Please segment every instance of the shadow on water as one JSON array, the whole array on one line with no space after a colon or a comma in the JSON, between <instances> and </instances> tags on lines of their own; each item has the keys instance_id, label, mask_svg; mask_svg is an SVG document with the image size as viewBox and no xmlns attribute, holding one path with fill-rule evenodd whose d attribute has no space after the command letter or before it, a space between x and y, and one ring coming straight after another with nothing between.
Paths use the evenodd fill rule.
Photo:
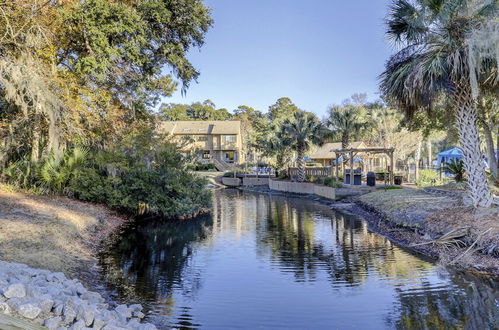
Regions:
<instances>
[{"instance_id":1,"label":"shadow on water","mask_svg":"<svg viewBox=\"0 0 499 330\"><path fill-rule=\"evenodd\" d=\"M124 231L102 256L104 275L123 301L143 303L152 313L150 319L161 326L179 328L315 328L341 328L460 329L493 329L498 327L499 313L498 307L499 289L496 281L442 269L395 246L385 238L369 231L365 222L355 216L335 211L323 205L305 199L240 192L234 189L215 192L212 215L186 221L137 223Z\"/></svg>"}]
</instances>

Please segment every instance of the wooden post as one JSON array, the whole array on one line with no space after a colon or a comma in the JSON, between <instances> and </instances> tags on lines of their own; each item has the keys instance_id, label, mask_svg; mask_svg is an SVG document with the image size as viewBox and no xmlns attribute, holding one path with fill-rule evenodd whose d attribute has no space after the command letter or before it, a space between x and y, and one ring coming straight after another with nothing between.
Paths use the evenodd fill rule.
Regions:
<instances>
[{"instance_id":1,"label":"wooden post","mask_svg":"<svg viewBox=\"0 0 499 330\"><path fill-rule=\"evenodd\" d=\"M336 174L336 180L339 181L339 166L338 157L337 155L335 160Z\"/></svg>"},{"instance_id":2,"label":"wooden post","mask_svg":"<svg viewBox=\"0 0 499 330\"><path fill-rule=\"evenodd\" d=\"M353 185L354 183L354 179L353 166L354 168L353 153L351 152L349 152L350 160L350 185Z\"/></svg>"},{"instance_id":3,"label":"wooden post","mask_svg":"<svg viewBox=\"0 0 499 330\"><path fill-rule=\"evenodd\" d=\"M390 153L390 160L391 172L390 181L390 185L393 185L394 183L394 155L392 150Z\"/></svg>"}]
</instances>

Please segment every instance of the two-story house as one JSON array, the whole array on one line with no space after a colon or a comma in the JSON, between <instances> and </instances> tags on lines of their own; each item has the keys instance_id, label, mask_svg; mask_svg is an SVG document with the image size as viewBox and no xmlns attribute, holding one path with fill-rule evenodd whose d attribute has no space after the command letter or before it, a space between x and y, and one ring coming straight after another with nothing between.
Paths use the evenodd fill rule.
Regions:
<instances>
[{"instance_id":1,"label":"two-story house","mask_svg":"<svg viewBox=\"0 0 499 330\"><path fill-rule=\"evenodd\" d=\"M213 161L216 165L219 161L226 165L237 164L244 162L243 144L241 130L241 125L240 121L162 121L159 128L161 133L173 136L178 139L186 138L192 142L184 145L182 152L198 151L201 158L207 161Z\"/></svg>"}]
</instances>

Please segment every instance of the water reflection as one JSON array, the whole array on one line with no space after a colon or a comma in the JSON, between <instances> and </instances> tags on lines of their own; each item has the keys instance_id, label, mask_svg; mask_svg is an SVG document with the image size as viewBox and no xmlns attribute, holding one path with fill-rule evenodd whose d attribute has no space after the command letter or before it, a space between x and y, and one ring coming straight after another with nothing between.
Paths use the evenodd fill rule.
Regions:
<instances>
[{"instance_id":1,"label":"water reflection","mask_svg":"<svg viewBox=\"0 0 499 330\"><path fill-rule=\"evenodd\" d=\"M159 325L180 328L297 328L301 329L336 328L356 328L447 329L456 328L493 329L498 327L499 312L498 308L499 290L495 281L440 270L430 263L399 249L383 237L368 231L366 224L355 216L333 211L328 207L307 200L226 190L215 193L212 214L192 221L142 224L126 230L103 257L102 262L107 280L116 287L122 300L141 302L162 319L152 317Z\"/></svg>"}]
</instances>

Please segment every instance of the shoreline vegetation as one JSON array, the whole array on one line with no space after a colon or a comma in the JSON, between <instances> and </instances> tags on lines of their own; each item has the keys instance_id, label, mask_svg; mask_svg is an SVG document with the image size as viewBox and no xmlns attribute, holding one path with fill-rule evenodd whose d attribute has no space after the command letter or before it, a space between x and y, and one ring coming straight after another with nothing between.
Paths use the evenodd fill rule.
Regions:
<instances>
[{"instance_id":1,"label":"shoreline vegetation","mask_svg":"<svg viewBox=\"0 0 499 330\"><path fill-rule=\"evenodd\" d=\"M371 230L386 237L396 244L415 253L428 257L440 264L454 267L458 270L474 272L481 275L499 277L499 226L496 221L499 216L499 208L476 209L465 206L459 198L448 196L436 196L422 190L406 188L393 190L379 190L359 195L339 194L344 197L340 200L333 201L313 195L301 195L332 207L361 216L368 224ZM264 187L237 187L241 190L288 196L297 196L296 194L274 191Z\"/></svg>"},{"instance_id":2,"label":"shoreline vegetation","mask_svg":"<svg viewBox=\"0 0 499 330\"><path fill-rule=\"evenodd\" d=\"M103 205L80 201L65 196L53 195L37 195L16 191L5 185L0 185L0 230L0 314L10 316L6 318L0 318L0 327L12 325L16 317L47 328L93 326L97 328L107 325L124 327L132 329L156 329L153 325L141 322L145 315L139 305L130 306L117 304L101 278L98 262L98 254L105 239L120 229L128 220L125 216Z\"/></svg>"}]
</instances>

